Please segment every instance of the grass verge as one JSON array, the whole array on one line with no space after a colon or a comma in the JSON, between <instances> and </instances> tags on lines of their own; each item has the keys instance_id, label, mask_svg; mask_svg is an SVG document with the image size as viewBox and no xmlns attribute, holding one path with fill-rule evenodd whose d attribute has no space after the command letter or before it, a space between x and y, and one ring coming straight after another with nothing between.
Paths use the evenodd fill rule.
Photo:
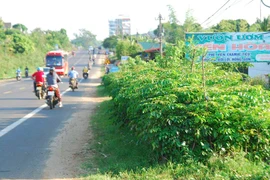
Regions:
<instances>
[{"instance_id":1,"label":"grass verge","mask_svg":"<svg viewBox=\"0 0 270 180\"><path fill-rule=\"evenodd\" d=\"M177 179L181 180L192 179L250 179L266 179L270 179L270 167L267 163L259 162L255 163L247 160L244 153L237 154L233 157L213 156L207 163L203 164L195 161L191 159L182 164L168 162L165 164L158 164L151 151L151 147L147 144L139 144L137 138L133 136L129 129L126 127L119 127L115 122L116 120L113 113L113 101L105 101L101 103L96 112L91 119L90 125L94 136L89 145L89 153L91 153L91 158L88 158L82 167L89 173L82 176L86 179L96 180L103 179L171 179ZM103 86L98 86L98 96L108 96Z\"/></svg>"}]
</instances>

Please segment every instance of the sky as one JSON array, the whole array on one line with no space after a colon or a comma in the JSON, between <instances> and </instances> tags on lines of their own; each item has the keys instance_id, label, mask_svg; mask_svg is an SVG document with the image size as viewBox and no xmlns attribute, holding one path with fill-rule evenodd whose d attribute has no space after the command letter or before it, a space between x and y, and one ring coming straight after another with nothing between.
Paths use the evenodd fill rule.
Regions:
<instances>
[{"instance_id":1,"label":"sky","mask_svg":"<svg viewBox=\"0 0 270 180\"><path fill-rule=\"evenodd\" d=\"M192 14L196 21L206 28L216 24L223 19L245 19L251 24L255 22L257 18L267 17L270 13L270 9L259 2L262 0L93 0L9 0L0 0L0 16L4 22L11 22L13 25L19 23L24 24L30 31L36 28L40 28L43 30L58 30L65 28L70 39L74 39L74 33L78 34L80 29L86 29L96 35L98 40L102 40L109 36L109 25L108 20L112 19L120 14L124 14L129 15L131 22L131 34L144 33L156 29L158 22L157 18L160 13L164 19L162 22L167 22L169 13L167 5L171 5L175 11L180 24L184 22L186 13L189 9L192 10ZM229 1L216 15L212 16L225 2ZM265 4L270 5L270 0L264 0Z\"/></svg>"}]
</instances>

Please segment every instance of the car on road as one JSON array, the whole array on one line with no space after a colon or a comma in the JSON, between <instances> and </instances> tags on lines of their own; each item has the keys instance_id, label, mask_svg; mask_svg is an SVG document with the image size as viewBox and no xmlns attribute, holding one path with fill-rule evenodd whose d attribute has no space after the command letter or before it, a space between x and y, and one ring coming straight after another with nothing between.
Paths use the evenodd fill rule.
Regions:
<instances>
[{"instance_id":1,"label":"car on road","mask_svg":"<svg viewBox=\"0 0 270 180\"><path fill-rule=\"evenodd\" d=\"M42 67L43 73L44 71L44 76L46 77L49 72L50 68L48 67Z\"/></svg>"}]
</instances>

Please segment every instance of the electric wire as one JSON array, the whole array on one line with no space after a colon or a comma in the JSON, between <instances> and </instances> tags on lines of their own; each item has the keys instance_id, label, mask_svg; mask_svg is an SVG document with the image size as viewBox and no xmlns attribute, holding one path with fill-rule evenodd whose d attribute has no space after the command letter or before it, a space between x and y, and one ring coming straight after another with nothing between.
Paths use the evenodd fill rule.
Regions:
<instances>
[{"instance_id":1,"label":"electric wire","mask_svg":"<svg viewBox=\"0 0 270 180\"><path fill-rule=\"evenodd\" d=\"M229 0L224 4L213 14L209 17L202 23L200 24L203 24L207 21L217 13L228 3L231 1Z\"/></svg>"},{"instance_id":2,"label":"electric wire","mask_svg":"<svg viewBox=\"0 0 270 180\"><path fill-rule=\"evenodd\" d=\"M210 21L205 24L208 25L212 22L212 21L218 17L226 11L234 6L242 1L243 0L235 0L232 4L225 9L218 15L213 19Z\"/></svg>"},{"instance_id":3,"label":"electric wire","mask_svg":"<svg viewBox=\"0 0 270 180\"><path fill-rule=\"evenodd\" d=\"M248 2L245 6L246 7L247 6L255 0L252 0Z\"/></svg>"}]
</instances>

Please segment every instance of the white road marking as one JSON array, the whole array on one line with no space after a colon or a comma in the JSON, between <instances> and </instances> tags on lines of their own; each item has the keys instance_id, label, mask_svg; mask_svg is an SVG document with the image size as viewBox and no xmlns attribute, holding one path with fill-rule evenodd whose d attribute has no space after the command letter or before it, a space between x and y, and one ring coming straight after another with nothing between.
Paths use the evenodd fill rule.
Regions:
<instances>
[{"instance_id":1,"label":"white road marking","mask_svg":"<svg viewBox=\"0 0 270 180\"><path fill-rule=\"evenodd\" d=\"M4 94L9 94L13 92L11 91L7 91L7 92L2 93Z\"/></svg>"},{"instance_id":2,"label":"white road marking","mask_svg":"<svg viewBox=\"0 0 270 180\"><path fill-rule=\"evenodd\" d=\"M32 117L40 111L46 107L47 107L47 104L43 104L43 105L39 107L33 111L17 121L8 126L2 130L0 132L0 138L9 132L13 129L15 128L27 120ZM61 95L62 96L67 92L71 90L71 88L66 89L63 93L62 91ZM82 83L81 82L83 79L82 77L78 83ZM76 63L76 64L82 60L82 58Z\"/></svg>"},{"instance_id":3,"label":"white road marking","mask_svg":"<svg viewBox=\"0 0 270 180\"><path fill-rule=\"evenodd\" d=\"M0 132L0 138L9 132L13 129L15 128L27 120L32 117L40 111L46 107L47 107L47 104L45 104L41 106L25 116L17 121L8 126L2 130ZM63 95L67 92L71 90L69 87L68 89L67 89L63 92L60 94ZM80 83L83 79L82 79L78 82Z\"/></svg>"}]
</instances>

